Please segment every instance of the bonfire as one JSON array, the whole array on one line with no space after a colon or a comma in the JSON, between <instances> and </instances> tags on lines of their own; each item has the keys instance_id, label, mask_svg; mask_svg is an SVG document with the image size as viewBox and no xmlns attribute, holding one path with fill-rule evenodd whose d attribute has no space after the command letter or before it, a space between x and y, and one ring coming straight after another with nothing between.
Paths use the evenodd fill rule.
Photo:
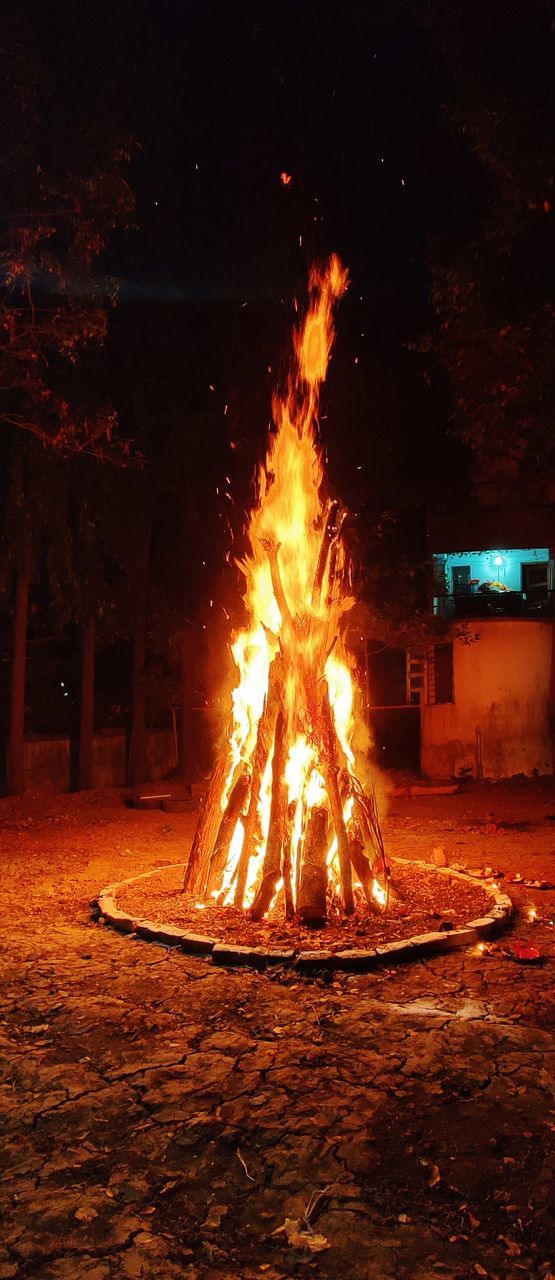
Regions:
<instances>
[{"instance_id":1,"label":"bonfire","mask_svg":"<svg viewBox=\"0 0 555 1280\"><path fill-rule=\"evenodd\" d=\"M294 351L285 393L274 395L273 426L257 480L257 498L248 523L248 552L241 563L249 625L232 638L231 647L238 674L231 701L229 726L203 803L185 871L183 888L202 898L248 910L252 920L260 920L281 902L286 918L322 926L332 909L351 916L358 901L373 911L387 907L389 879L374 789L354 751L354 660L347 643L347 619L353 604L352 567L343 536L345 512L337 501L323 496L324 468L318 433L319 394L326 374L334 334L332 309L347 287L348 276L336 255L323 268L313 267L309 281L309 303L304 320L293 336Z\"/></svg>"}]
</instances>

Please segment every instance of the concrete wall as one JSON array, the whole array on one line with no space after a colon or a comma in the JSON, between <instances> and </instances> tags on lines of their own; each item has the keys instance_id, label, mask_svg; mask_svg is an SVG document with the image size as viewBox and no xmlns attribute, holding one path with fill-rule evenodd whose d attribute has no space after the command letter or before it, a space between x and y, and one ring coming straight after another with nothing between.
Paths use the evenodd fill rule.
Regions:
<instances>
[{"instance_id":1,"label":"concrete wall","mask_svg":"<svg viewBox=\"0 0 555 1280\"><path fill-rule=\"evenodd\" d=\"M41 735L27 740L25 746L26 774L26 791L68 791L70 786L70 740L66 737L48 737ZM127 782L127 760L128 750L127 735L120 730L103 730L94 735L94 787L125 786ZM147 735L147 755L151 780L156 780L167 776L176 765L173 738L171 729L151 730Z\"/></svg>"},{"instance_id":2,"label":"concrete wall","mask_svg":"<svg viewBox=\"0 0 555 1280\"><path fill-rule=\"evenodd\" d=\"M445 559L446 581L446 589L449 594L453 591L453 568L465 565L470 566L470 578L483 582L499 581L510 590L519 592L523 590L521 564L537 564L549 561L549 548L535 548L503 549L497 550L474 552L447 552ZM495 558L502 558L502 565L495 565Z\"/></svg>"},{"instance_id":3,"label":"concrete wall","mask_svg":"<svg viewBox=\"0 0 555 1280\"><path fill-rule=\"evenodd\" d=\"M441 778L478 775L477 729L480 733L484 777L496 779L520 774L548 774L553 772L553 728L555 712L554 681L554 626L547 622L502 619L478 622L480 640L466 645L453 630L454 702L421 707L421 769L426 777Z\"/></svg>"}]
</instances>

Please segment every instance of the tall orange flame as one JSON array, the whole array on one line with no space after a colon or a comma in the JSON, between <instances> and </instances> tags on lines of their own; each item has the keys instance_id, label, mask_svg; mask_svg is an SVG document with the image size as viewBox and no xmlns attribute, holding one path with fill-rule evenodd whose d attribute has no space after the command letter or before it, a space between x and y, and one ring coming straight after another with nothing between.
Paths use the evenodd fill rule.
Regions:
<instances>
[{"instance_id":1,"label":"tall orange flame","mask_svg":"<svg viewBox=\"0 0 555 1280\"><path fill-rule=\"evenodd\" d=\"M248 552L241 566L246 582L245 600L250 620L248 628L233 637L232 650L239 676L232 698L231 765L220 805L224 812L240 761L251 761L263 708L267 700L270 665L278 653L289 655L282 674L286 716L281 728L286 738L284 777L290 809L294 808L292 848L296 859L307 813L325 798L325 782L313 735L308 693L310 671L327 682L333 722L347 768L353 763L352 736L353 687L350 667L341 632L341 617L353 604L347 587L345 555L340 538L336 539L333 573L321 553L333 504L322 496L323 466L317 431L320 386L325 378L334 337L333 306L347 289L348 275L337 256L333 256L324 268L314 267L309 278L310 302L304 321L294 335L294 355L284 395L275 395L273 403L274 430L270 436L265 460L258 472L256 501L248 526ZM269 827L274 752L267 760L259 785L255 849L250 860L244 902L249 903L260 873ZM230 900L244 833L244 816L238 818L219 891ZM331 876L337 875L337 842L330 837L328 860ZM349 817L353 802L351 797L345 801L345 820Z\"/></svg>"}]
</instances>

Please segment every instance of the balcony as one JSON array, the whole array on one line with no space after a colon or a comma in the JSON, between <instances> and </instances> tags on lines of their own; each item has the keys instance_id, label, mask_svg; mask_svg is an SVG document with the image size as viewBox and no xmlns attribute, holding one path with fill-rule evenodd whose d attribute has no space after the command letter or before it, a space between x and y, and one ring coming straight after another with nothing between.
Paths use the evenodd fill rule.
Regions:
<instances>
[{"instance_id":1,"label":"balcony","mask_svg":"<svg viewBox=\"0 0 555 1280\"><path fill-rule=\"evenodd\" d=\"M544 590L538 595L530 591L526 592L509 590L503 591L477 591L472 591L438 595L434 597L434 615L448 621L479 619L523 618L530 621L541 620L553 620L555 616L555 590Z\"/></svg>"}]
</instances>

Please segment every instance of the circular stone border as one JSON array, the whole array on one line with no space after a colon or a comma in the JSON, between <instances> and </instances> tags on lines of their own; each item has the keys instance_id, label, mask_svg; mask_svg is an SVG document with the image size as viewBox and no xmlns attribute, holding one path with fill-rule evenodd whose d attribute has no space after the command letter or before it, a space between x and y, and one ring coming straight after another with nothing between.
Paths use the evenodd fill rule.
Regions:
<instances>
[{"instance_id":1,"label":"circular stone border","mask_svg":"<svg viewBox=\"0 0 555 1280\"><path fill-rule=\"evenodd\" d=\"M248 946L225 942L187 929L130 915L117 907L116 894L123 887L173 868L184 868L186 863L166 865L110 885L101 890L98 899L98 909L105 922L117 931L166 946L180 947L186 954L203 955L216 964L231 966L246 965L260 970L272 965L289 965L304 973L335 970L347 972L367 972L380 966L411 961L465 947L492 936L508 925L514 912L511 898L486 881L480 881L481 886L490 890L492 902L487 914L453 930L432 932L379 945L373 948L347 949L334 952L326 949L308 950ZM393 861L477 885L474 877L448 867L437 867L427 862L397 857Z\"/></svg>"}]
</instances>

